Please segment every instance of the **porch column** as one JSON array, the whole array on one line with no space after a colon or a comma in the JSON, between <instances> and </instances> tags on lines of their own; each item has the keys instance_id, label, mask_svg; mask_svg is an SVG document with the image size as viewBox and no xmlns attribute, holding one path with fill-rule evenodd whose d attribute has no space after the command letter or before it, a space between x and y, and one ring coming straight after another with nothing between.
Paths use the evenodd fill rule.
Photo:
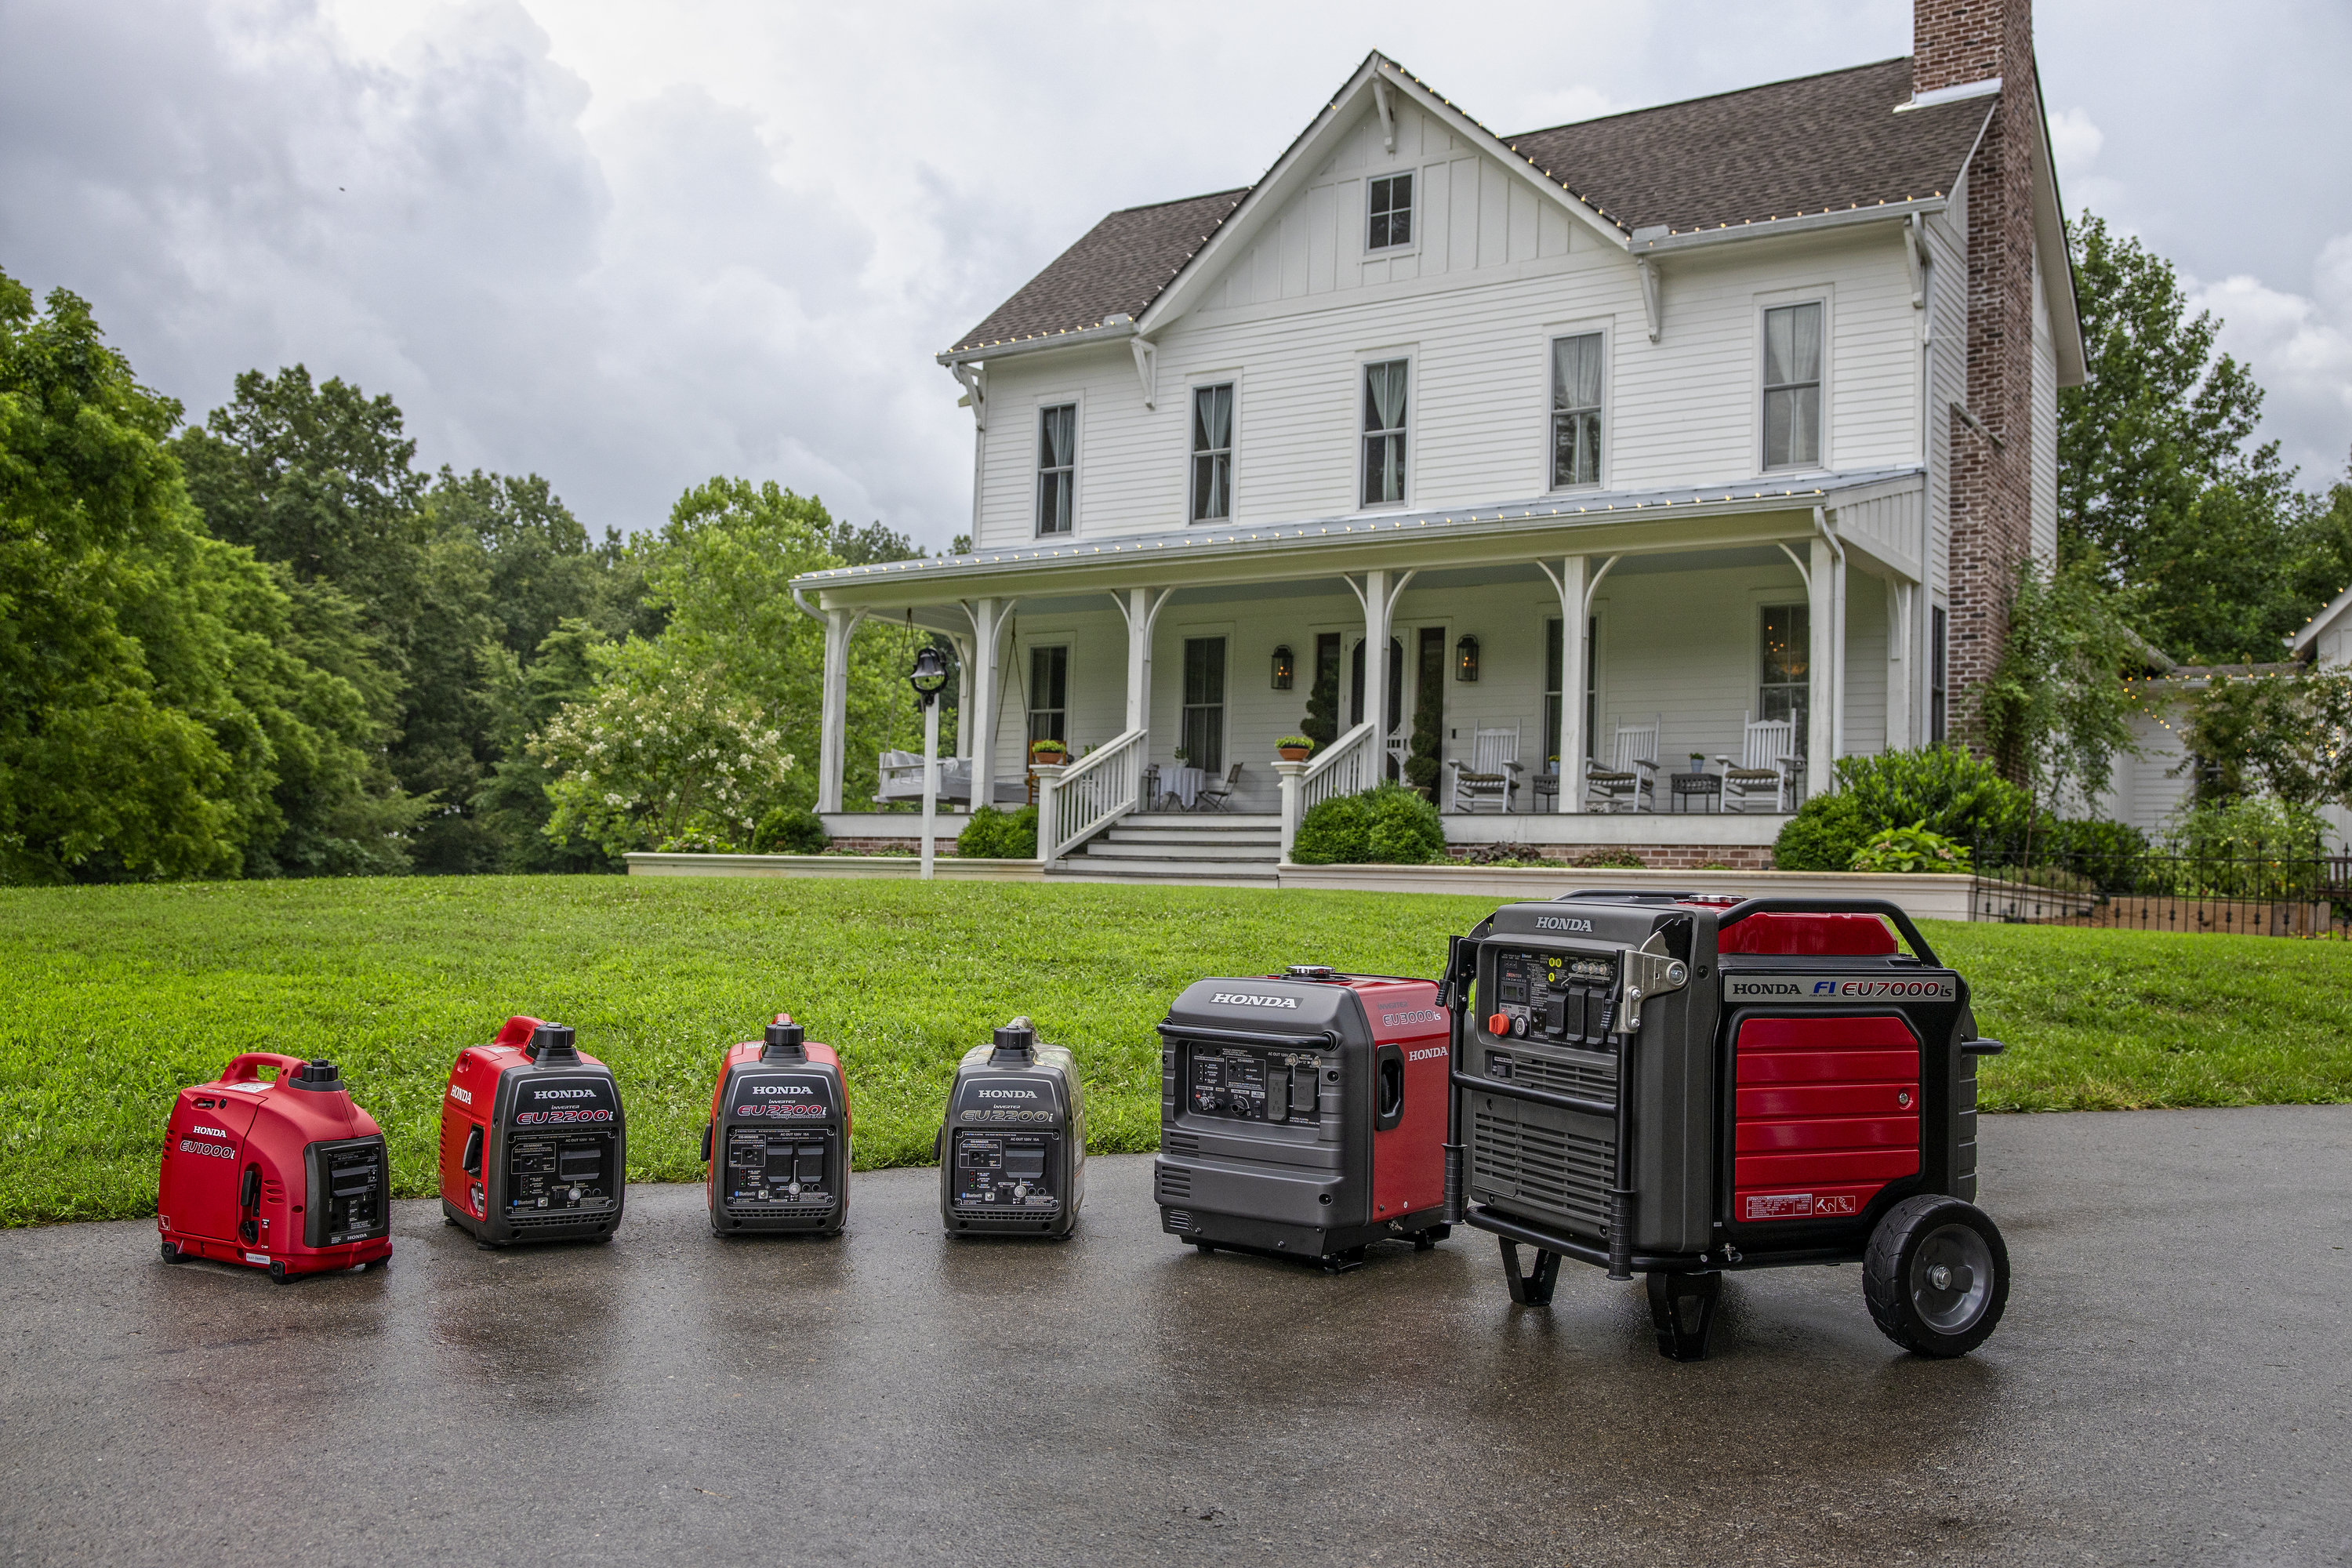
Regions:
<instances>
[{"instance_id":1,"label":"porch column","mask_svg":"<svg viewBox=\"0 0 2352 1568\"><path fill-rule=\"evenodd\" d=\"M1912 694L1910 678L1915 663L1909 653L1910 620L1913 585L1890 579L1885 585L1887 644L1885 745L1888 750L1908 749L1914 742L1911 736Z\"/></svg>"},{"instance_id":2,"label":"porch column","mask_svg":"<svg viewBox=\"0 0 2352 1568\"><path fill-rule=\"evenodd\" d=\"M865 612L835 609L826 611L820 711L820 752L816 810L821 814L841 812L845 755L849 642Z\"/></svg>"},{"instance_id":3,"label":"porch column","mask_svg":"<svg viewBox=\"0 0 2352 1568\"><path fill-rule=\"evenodd\" d=\"M996 728L999 686L999 601L992 596L974 600L970 606L973 626L973 655L971 664L970 696L972 709L968 719L971 739L972 809L993 805L996 769Z\"/></svg>"},{"instance_id":4,"label":"porch column","mask_svg":"<svg viewBox=\"0 0 2352 1568\"><path fill-rule=\"evenodd\" d=\"M958 664L958 721L954 756L960 760L971 757L972 709L972 644L971 638L950 632L949 638L956 652Z\"/></svg>"},{"instance_id":5,"label":"porch column","mask_svg":"<svg viewBox=\"0 0 2352 1568\"><path fill-rule=\"evenodd\" d=\"M1365 706L1358 721L1370 721L1375 725L1374 766L1376 778L1385 778L1388 648L1392 605L1388 573L1382 569L1366 573L1363 600L1366 627L1364 653L1365 682Z\"/></svg>"},{"instance_id":6,"label":"porch column","mask_svg":"<svg viewBox=\"0 0 2352 1568\"><path fill-rule=\"evenodd\" d=\"M1561 614L1561 687L1558 724L1560 748L1556 812L1565 814L1581 811L1585 774L1584 695L1587 683L1585 638L1589 559L1583 556L1565 557L1557 583Z\"/></svg>"},{"instance_id":7,"label":"porch column","mask_svg":"<svg viewBox=\"0 0 2352 1568\"><path fill-rule=\"evenodd\" d=\"M1836 707L1842 699L1835 675L1840 663L1834 578L1838 564L1826 539L1817 536L1811 541L1808 576L1809 629L1808 669L1809 684L1806 793L1809 799L1829 792L1837 737Z\"/></svg>"},{"instance_id":8,"label":"porch column","mask_svg":"<svg viewBox=\"0 0 2352 1568\"><path fill-rule=\"evenodd\" d=\"M1113 595L1125 618L1128 631L1127 696L1124 730L1149 730L1151 689L1151 654L1155 620L1175 589L1138 587L1127 590L1124 596Z\"/></svg>"}]
</instances>

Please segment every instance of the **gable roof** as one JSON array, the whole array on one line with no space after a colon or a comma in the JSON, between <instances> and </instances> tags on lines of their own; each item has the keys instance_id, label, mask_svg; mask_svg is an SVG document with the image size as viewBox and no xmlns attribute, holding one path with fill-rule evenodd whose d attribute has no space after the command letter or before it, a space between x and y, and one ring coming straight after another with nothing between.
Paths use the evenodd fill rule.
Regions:
<instances>
[{"instance_id":1,"label":"gable roof","mask_svg":"<svg viewBox=\"0 0 2352 1568\"><path fill-rule=\"evenodd\" d=\"M1911 97L1910 60L1904 58L1498 139L1500 146L1614 228L1624 244L1638 231L1716 229L1948 196L1993 109L1991 101L1969 99L1893 112ZM1256 186L1113 212L940 357L1085 331L1142 316ZM1429 85L1375 52L1358 77L1383 66L1426 92Z\"/></svg>"},{"instance_id":2,"label":"gable roof","mask_svg":"<svg viewBox=\"0 0 2352 1568\"><path fill-rule=\"evenodd\" d=\"M2316 640L2352 607L2352 587L2347 587L2328 605L2315 615L2289 641L2291 652L2298 661L2313 659Z\"/></svg>"},{"instance_id":3,"label":"gable roof","mask_svg":"<svg viewBox=\"0 0 2352 1568\"><path fill-rule=\"evenodd\" d=\"M1586 199L1633 231L1662 227L1672 233L1736 226L1814 214L1948 195L1994 107L1987 99L1968 99L1893 112L1913 96L1908 57L1506 137L1507 145L1548 171L1559 171Z\"/></svg>"}]
</instances>

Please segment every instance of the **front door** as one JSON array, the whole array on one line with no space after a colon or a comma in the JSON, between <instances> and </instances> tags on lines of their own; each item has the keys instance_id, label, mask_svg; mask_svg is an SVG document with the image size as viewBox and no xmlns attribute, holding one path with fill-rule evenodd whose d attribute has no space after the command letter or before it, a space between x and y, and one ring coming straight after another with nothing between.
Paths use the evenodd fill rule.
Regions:
<instances>
[{"instance_id":1,"label":"front door","mask_svg":"<svg viewBox=\"0 0 2352 1568\"><path fill-rule=\"evenodd\" d=\"M1184 693L1181 737L1186 763L1212 777L1222 774L1223 733L1226 639L1221 637L1186 638L1184 646Z\"/></svg>"}]
</instances>

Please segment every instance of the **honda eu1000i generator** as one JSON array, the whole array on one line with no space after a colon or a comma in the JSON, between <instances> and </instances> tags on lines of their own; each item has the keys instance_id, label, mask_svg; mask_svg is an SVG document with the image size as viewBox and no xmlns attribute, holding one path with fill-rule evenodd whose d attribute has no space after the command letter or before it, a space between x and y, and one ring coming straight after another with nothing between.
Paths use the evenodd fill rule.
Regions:
<instances>
[{"instance_id":1,"label":"honda eu1000i generator","mask_svg":"<svg viewBox=\"0 0 2352 1568\"><path fill-rule=\"evenodd\" d=\"M235 1057L218 1079L181 1091L170 1119L161 1168L158 1222L166 1263L201 1257L263 1269L282 1284L290 1276L390 1262L389 1171L385 1142L375 1121L352 1102L334 1062L257 1051ZM265 1066L278 1068L274 1081L257 1076Z\"/></svg>"},{"instance_id":2,"label":"honda eu1000i generator","mask_svg":"<svg viewBox=\"0 0 2352 1568\"><path fill-rule=\"evenodd\" d=\"M993 1043L969 1050L958 1066L938 1144L941 1167L941 1209L946 1230L952 1235L1069 1235L1075 1226L1084 1196L1085 1128L1082 1089L1072 1053L1065 1047L1038 1044L1031 1020L1024 1016L993 1031Z\"/></svg>"},{"instance_id":3,"label":"honda eu1000i generator","mask_svg":"<svg viewBox=\"0 0 2352 1568\"><path fill-rule=\"evenodd\" d=\"M1446 1137L1448 1019L1433 981L1342 974L1322 965L1293 965L1279 978L1202 980L1185 989L1161 1024L1162 1148L1155 1163L1155 1192L1164 1230L1209 1251L1220 1247L1307 1259L1334 1271L1362 1262L1369 1243L1394 1237L1425 1247L1444 1237L1444 1146Z\"/></svg>"},{"instance_id":4,"label":"honda eu1000i generator","mask_svg":"<svg viewBox=\"0 0 2352 1568\"><path fill-rule=\"evenodd\" d=\"M1895 1342L1928 1356L1963 1355L1990 1335L2006 1305L2009 1263L1998 1227L1976 1205L1976 1059L2004 1048L1977 1035L1965 980L1943 965L1906 916L1892 903L1591 891L1502 908L1454 945L1446 977L1454 1035L1454 1118L1447 1156L1448 1215L1498 1235L1514 1300L1548 1302L1561 1257L1606 1267L1612 1279L1644 1272L1661 1351L1678 1360L1703 1358L1723 1272L1784 1265L1861 1263L1871 1316ZM1537 1249L1532 1273L1520 1272L1517 1246Z\"/></svg>"},{"instance_id":5,"label":"honda eu1000i generator","mask_svg":"<svg viewBox=\"0 0 2352 1568\"><path fill-rule=\"evenodd\" d=\"M453 1068L442 1106L439 1170L443 1214L486 1246L572 1238L610 1239L622 1217L625 1191L625 1125L616 1081L603 1062L578 1051L571 1026L519 1016L509 1019L490 1044L461 1051Z\"/></svg>"},{"instance_id":6,"label":"honda eu1000i generator","mask_svg":"<svg viewBox=\"0 0 2352 1568\"><path fill-rule=\"evenodd\" d=\"M737 1044L725 1056L703 1142L709 1222L715 1234L838 1234L845 1224L851 1159L850 1106L837 1055L830 1046L805 1040L803 1028L781 1013L766 1029L764 1042Z\"/></svg>"}]
</instances>

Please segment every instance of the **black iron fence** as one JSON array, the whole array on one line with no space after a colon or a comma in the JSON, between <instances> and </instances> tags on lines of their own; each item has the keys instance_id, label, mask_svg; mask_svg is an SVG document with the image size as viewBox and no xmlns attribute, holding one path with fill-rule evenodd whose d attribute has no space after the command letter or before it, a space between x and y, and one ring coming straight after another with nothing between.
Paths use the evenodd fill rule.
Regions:
<instances>
[{"instance_id":1,"label":"black iron fence","mask_svg":"<svg viewBox=\"0 0 2352 1568\"><path fill-rule=\"evenodd\" d=\"M2317 937L2352 935L2352 855L2328 853L2319 844L2273 846L2253 842L2153 848L2126 845L2106 849L2028 841L1975 845L1975 918L1981 921L2230 934Z\"/></svg>"}]
</instances>

